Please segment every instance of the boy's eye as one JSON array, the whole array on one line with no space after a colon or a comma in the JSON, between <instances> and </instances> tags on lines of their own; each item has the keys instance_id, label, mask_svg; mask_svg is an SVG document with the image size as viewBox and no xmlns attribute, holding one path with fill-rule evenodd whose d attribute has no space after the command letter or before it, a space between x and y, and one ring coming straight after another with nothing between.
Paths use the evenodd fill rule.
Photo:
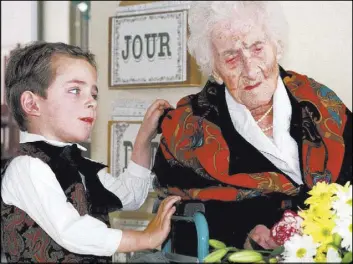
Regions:
<instances>
[{"instance_id":1,"label":"boy's eye","mask_svg":"<svg viewBox=\"0 0 353 264\"><path fill-rule=\"evenodd\" d=\"M69 93L78 94L80 93L80 89L78 88L73 88L69 90Z\"/></svg>"},{"instance_id":2,"label":"boy's eye","mask_svg":"<svg viewBox=\"0 0 353 264\"><path fill-rule=\"evenodd\" d=\"M98 98L98 94L92 94L93 99L97 100Z\"/></svg>"}]
</instances>

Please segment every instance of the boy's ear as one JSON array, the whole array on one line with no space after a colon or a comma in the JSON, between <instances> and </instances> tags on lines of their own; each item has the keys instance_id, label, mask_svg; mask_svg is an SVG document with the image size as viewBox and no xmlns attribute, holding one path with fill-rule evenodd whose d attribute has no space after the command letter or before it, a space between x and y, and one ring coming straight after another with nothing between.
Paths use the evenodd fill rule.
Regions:
<instances>
[{"instance_id":1,"label":"boy's ear","mask_svg":"<svg viewBox=\"0 0 353 264\"><path fill-rule=\"evenodd\" d=\"M23 110L27 115L32 116L40 116L39 106L38 101L38 96L33 93L29 91L25 91L21 96L21 105Z\"/></svg>"}]
</instances>

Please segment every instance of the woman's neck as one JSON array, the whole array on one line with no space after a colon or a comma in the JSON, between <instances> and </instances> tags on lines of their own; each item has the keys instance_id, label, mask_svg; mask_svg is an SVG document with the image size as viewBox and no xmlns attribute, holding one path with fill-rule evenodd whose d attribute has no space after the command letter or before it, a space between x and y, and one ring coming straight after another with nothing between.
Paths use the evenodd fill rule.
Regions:
<instances>
[{"instance_id":1,"label":"woman's neck","mask_svg":"<svg viewBox=\"0 0 353 264\"><path fill-rule=\"evenodd\" d=\"M273 100L270 100L268 103L249 110L255 121L260 128L266 136L272 137L273 135L273 131L272 127L273 123Z\"/></svg>"},{"instance_id":2,"label":"woman's neck","mask_svg":"<svg viewBox=\"0 0 353 264\"><path fill-rule=\"evenodd\" d=\"M254 118L256 120L258 120L273 106L273 100L270 100L268 103L261 105L255 108L253 108L249 110L251 114ZM272 111L267 115L272 115Z\"/></svg>"}]
</instances>

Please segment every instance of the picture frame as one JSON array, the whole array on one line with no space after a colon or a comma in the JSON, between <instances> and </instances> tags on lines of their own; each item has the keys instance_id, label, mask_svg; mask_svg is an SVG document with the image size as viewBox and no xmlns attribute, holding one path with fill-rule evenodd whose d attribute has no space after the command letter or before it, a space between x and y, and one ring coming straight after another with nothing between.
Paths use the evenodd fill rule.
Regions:
<instances>
[{"instance_id":1,"label":"picture frame","mask_svg":"<svg viewBox=\"0 0 353 264\"><path fill-rule=\"evenodd\" d=\"M188 33L187 20L188 10L187 6L183 5L176 6L175 3L164 3L163 8L160 8L160 3L155 2L146 4L131 6L126 10L123 6L119 12L114 16L109 18L109 64L108 79L109 89L163 88L174 87L199 87L202 81L202 77L195 60L191 56L187 50L187 37ZM129 1L122 1L121 5L123 5L127 6Z\"/></svg>"},{"instance_id":2,"label":"picture frame","mask_svg":"<svg viewBox=\"0 0 353 264\"><path fill-rule=\"evenodd\" d=\"M117 177L126 170L131 157L135 140L138 132L141 125L142 121L110 120L108 123L108 160L107 164L108 166L107 170L112 176ZM155 155L159 145L160 135L158 135L151 141L151 164L153 164ZM153 193L152 184L150 184L151 188L149 191ZM151 176L151 181L153 178Z\"/></svg>"}]
</instances>

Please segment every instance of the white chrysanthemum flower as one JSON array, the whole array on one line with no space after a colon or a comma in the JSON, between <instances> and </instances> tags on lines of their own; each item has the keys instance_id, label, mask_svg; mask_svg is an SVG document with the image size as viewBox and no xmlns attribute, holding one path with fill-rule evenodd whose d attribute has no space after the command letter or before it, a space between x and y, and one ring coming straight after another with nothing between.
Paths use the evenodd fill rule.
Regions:
<instances>
[{"instance_id":1,"label":"white chrysanthemum flower","mask_svg":"<svg viewBox=\"0 0 353 264\"><path fill-rule=\"evenodd\" d=\"M339 218L338 217L335 221L336 226L333 228L332 232L334 233L338 233L342 238L341 246L345 248L349 251L352 251L352 215L351 217Z\"/></svg>"},{"instance_id":2,"label":"white chrysanthemum flower","mask_svg":"<svg viewBox=\"0 0 353 264\"><path fill-rule=\"evenodd\" d=\"M310 235L305 235L301 236L297 234L294 234L289 240L284 243L284 251L282 255L284 262L293 262L297 263L304 262L314 262L314 258L313 258L316 254L317 248L319 245L318 243L314 243L313 239Z\"/></svg>"},{"instance_id":3,"label":"white chrysanthemum flower","mask_svg":"<svg viewBox=\"0 0 353 264\"><path fill-rule=\"evenodd\" d=\"M348 188L344 187L343 188L339 188L336 193L337 197L337 199L336 200L332 202L332 208L335 210L338 217L343 218L349 216L353 217L352 216L352 186L351 184Z\"/></svg>"},{"instance_id":4,"label":"white chrysanthemum flower","mask_svg":"<svg viewBox=\"0 0 353 264\"><path fill-rule=\"evenodd\" d=\"M330 246L327 252L326 258L326 262L331 263L340 263L342 259L341 258L337 250L331 247Z\"/></svg>"}]
</instances>

